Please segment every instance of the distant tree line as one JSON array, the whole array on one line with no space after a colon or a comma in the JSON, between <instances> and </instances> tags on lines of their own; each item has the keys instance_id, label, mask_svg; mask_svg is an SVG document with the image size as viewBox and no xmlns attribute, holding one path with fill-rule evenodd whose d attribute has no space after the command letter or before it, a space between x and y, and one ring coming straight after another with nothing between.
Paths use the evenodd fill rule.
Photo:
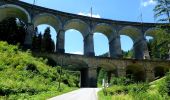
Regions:
<instances>
[{"instance_id":1,"label":"distant tree line","mask_svg":"<svg viewBox=\"0 0 170 100\"><path fill-rule=\"evenodd\" d=\"M0 40L2 41L6 41L10 44L16 45L16 44L20 46L21 48L24 47L24 43L26 34L27 27L25 23L21 20L20 19L11 17L12 18L8 18L0 22ZM55 48L55 46L54 42L51 38L50 32L50 27L47 27L44 32L42 35L42 33L38 33L38 28L35 28L35 32L33 34L32 41L33 39L32 44L32 48L30 48L34 51L45 52L54 52Z\"/></svg>"},{"instance_id":2,"label":"distant tree line","mask_svg":"<svg viewBox=\"0 0 170 100\"><path fill-rule=\"evenodd\" d=\"M25 38L26 32L26 26L24 22L18 19L14 18L8 18L6 19L1 22L0 23L0 40L5 41L6 41L10 44L14 44L14 45L19 43L21 47L22 46L23 46Z\"/></svg>"},{"instance_id":3,"label":"distant tree line","mask_svg":"<svg viewBox=\"0 0 170 100\"><path fill-rule=\"evenodd\" d=\"M43 36L41 32L39 34L38 32L38 28L35 28L35 32L33 36L32 50L34 51L49 52L54 52L55 48L55 43L54 42L51 38L51 33L50 35L51 30L50 32L50 27L47 27L45 30Z\"/></svg>"}]
</instances>

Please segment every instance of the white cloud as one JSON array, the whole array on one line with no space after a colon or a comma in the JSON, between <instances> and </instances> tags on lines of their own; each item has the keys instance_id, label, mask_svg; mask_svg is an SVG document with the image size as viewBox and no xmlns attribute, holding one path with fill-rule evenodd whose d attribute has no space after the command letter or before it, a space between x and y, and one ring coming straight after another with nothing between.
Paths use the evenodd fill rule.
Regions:
<instances>
[{"instance_id":1,"label":"white cloud","mask_svg":"<svg viewBox=\"0 0 170 100\"><path fill-rule=\"evenodd\" d=\"M69 52L72 54L76 54L83 55L83 52L79 51L75 51L77 52Z\"/></svg>"},{"instance_id":2,"label":"white cloud","mask_svg":"<svg viewBox=\"0 0 170 100\"><path fill-rule=\"evenodd\" d=\"M156 5L156 1L152 0L146 0L144 1L142 0L141 3L142 6L146 7L152 5Z\"/></svg>"},{"instance_id":3,"label":"white cloud","mask_svg":"<svg viewBox=\"0 0 170 100\"><path fill-rule=\"evenodd\" d=\"M89 13L87 13L79 12L78 15L87 16L91 17L91 14ZM92 13L92 17L96 18L100 18L102 17L98 14L93 14Z\"/></svg>"}]
</instances>

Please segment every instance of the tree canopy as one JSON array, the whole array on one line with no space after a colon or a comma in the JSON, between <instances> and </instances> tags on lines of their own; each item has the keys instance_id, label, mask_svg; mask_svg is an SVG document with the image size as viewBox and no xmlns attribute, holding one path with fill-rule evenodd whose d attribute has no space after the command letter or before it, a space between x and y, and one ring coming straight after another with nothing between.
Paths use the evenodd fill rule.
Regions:
<instances>
[{"instance_id":1,"label":"tree canopy","mask_svg":"<svg viewBox=\"0 0 170 100\"><path fill-rule=\"evenodd\" d=\"M170 23L170 0L154 0L157 1L157 4L154 9L155 14L155 18L159 18L158 22L159 21L164 21Z\"/></svg>"}]
</instances>

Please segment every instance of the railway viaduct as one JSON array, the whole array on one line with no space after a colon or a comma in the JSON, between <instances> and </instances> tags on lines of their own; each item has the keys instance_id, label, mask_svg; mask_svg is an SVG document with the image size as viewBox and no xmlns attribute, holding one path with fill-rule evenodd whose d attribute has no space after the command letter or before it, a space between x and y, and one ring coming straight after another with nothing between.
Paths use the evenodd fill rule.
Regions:
<instances>
[{"instance_id":1,"label":"railway viaduct","mask_svg":"<svg viewBox=\"0 0 170 100\"><path fill-rule=\"evenodd\" d=\"M80 70L82 79L81 84L82 87L96 87L97 75L96 71L98 67L102 67L108 70L108 72L113 72L117 76L126 76L126 71L130 69L134 70L136 68L140 70L137 73L144 75L143 79L150 81L154 80L155 76L155 68L160 66L165 67L170 67L170 61L156 61L150 60L149 52L147 47L146 36L150 36L155 37L156 31L159 30L155 27L162 24L150 23L144 23L142 24L138 22L134 22L120 21L105 19L94 18L63 12L26 3L21 1L7 0L0 0L0 22L6 18L13 17L18 18L22 20L26 23L27 27L27 32L24 43L27 48L30 48L32 44L32 37L35 29L38 25L45 24L51 25L55 29L57 33L56 53L37 53L36 55L40 56L45 56L53 59L56 63L60 63L60 60L63 59L65 65L74 65L72 64L79 65L75 68ZM84 40L84 56L66 54L64 49L65 37L65 31L70 29L75 29L79 31L82 35ZM94 32L100 32L107 36L109 43L109 50L110 56L109 58L95 57L93 38ZM122 59L122 54L120 40L120 35L127 35L132 39L134 43L133 47L134 53L134 59ZM131 66L131 68L127 67Z\"/></svg>"}]
</instances>

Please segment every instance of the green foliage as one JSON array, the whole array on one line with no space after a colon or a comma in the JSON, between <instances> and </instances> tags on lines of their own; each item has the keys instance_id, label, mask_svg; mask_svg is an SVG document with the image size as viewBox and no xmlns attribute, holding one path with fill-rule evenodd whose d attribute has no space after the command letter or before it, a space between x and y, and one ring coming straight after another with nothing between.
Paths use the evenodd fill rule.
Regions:
<instances>
[{"instance_id":1,"label":"green foliage","mask_svg":"<svg viewBox=\"0 0 170 100\"><path fill-rule=\"evenodd\" d=\"M128 85L133 83L135 82L131 79L124 77L113 77L111 80L111 85Z\"/></svg>"},{"instance_id":2,"label":"green foliage","mask_svg":"<svg viewBox=\"0 0 170 100\"><path fill-rule=\"evenodd\" d=\"M159 28L157 31L153 40L150 40L148 44L149 44L149 47L151 52L150 54L152 59L166 59L168 55L169 47L168 49L168 44L170 44L170 34L167 33L168 30Z\"/></svg>"},{"instance_id":3,"label":"green foliage","mask_svg":"<svg viewBox=\"0 0 170 100\"><path fill-rule=\"evenodd\" d=\"M43 33L43 37L41 33L38 33L38 28L35 28L35 33L33 37L32 50L34 51L41 52L39 51L46 52L54 52L55 46L54 42L51 38L51 33L50 35L51 30L50 32L50 27L47 27L45 30L44 35Z\"/></svg>"},{"instance_id":4,"label":"green foliage","mask_svg":"<svg viewBox=\"0 0 170 100\"><path fill-rule=\"evenodd\" d=\"M6 41L11 44L15 44L15 45L19 43L22 47L25 39L26 30L26 26L24 22L19 19L13 18L9 18L7 19L6 19L1 22L0 23L0 40Z\"/></svg>"},{"instance_id":5,"label":"green foliage","mask_svg":"<svg viewBox=\"0 0 170 100\"><path fill-rule=\"evenodd\" d=\"M123 57L124 58L133 58L133 50L132 50L125 52L126 51L122 51Z\"/></svg>"},{"instance_id":6,"label":"green foliage","mask_svg":"<svg viewBox=\"0 0 170 100\"><path fill-rule=\"evenodd\" d=\"M43 33L42 44L42 51L49 52L53 52L55 47L54 44L53 40L51 38L50 31L50 27L47 27L45 30L44 35Z\"/></svg>"},{"instance_id":7,"label":"green foliage","mask_svg":"<svg viewBox=\"0 0 170 100\"><path fill-rule=\"evenodd\" d=\"M99 68L98 77L98 84L102 84L102 80L104 79L106 83L107 79L107 73L102 67L100 70Z\"/></svg>"},{"instance_id":8,"label":"green foliage","mask_svg":"<svg viewBox=\"0 0 170 100\"><path fill-rule=\"evenodd\" d=\"M160 21L166 21L167 23L167 20L170 24L170 12L169 14L170 10L170 1L168 0L154 0L157 1L157 4L154 9L155 14L155 18L161 17L160 18L159 22Z\"/></svg>"},{"instance_id":9,"label":"green foliage","mask_svg":"<svg viewBox=\"0 0 170 100\"><path fill-rule=\"evenodd\" d=\"M125 85L120 84L114 85L108 88L103 89L103 91L101 91L98 93L99 97L99 100L169 100L170 98L168 95L168 94L170 90L170 75L169 73L166 77L155 81L148 84L149 83L142 83Z\"/></svg>"},{"instance_id":10,"label":"green foliage","mask_svg":"<svg viewBox=\"0 0 170 100\"><path fill-rule=\"evenodd\" d=\"M53 67L46 65L47 61L42 59L43 58L36 58L31 55L30 51L24 52L20 51L17 46L9 45L5 42L0 42L0 98L7 99L17 100L18 99L30 99L33 97L39 98L39 95L43 95L44 99L48 98L48 97L57 95L70 90L73 89L68 87L76 87L75 83L74 82L78 80L77 77L69 73L69 75L64 69L63 71L61 85L62 90L61 92L57 91L58 84L59 78L59 72L58 74L59 67ZM63 79L64 79L69 82L67 84L63 84Z\"/></svg>"}]
</instances>

